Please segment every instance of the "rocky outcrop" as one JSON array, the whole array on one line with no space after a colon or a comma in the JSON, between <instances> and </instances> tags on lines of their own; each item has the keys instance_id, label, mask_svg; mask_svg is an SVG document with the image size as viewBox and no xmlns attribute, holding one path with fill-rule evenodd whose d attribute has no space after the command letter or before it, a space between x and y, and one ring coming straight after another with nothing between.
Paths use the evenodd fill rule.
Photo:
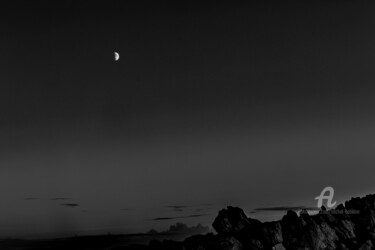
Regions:
<instances>
[{"instance_id":1,"label":"rocky outcrop","mask_svg":"<svg viewBox=\"0 0 375 250\"><path fill-rule=\"evenodd\" d=\"M210 234L210 235L201 236L203 235L189 237L183 242L184 250L194 250L198 249L207 250L215 250L219 249L226 250L241 250L244 248L239 240L232 236L218 235L214 235Z\"/></svg>"},{"instance_id":2,"label":"rocky outcrop","mask_svg":"<svg viewBox=\"0 0 375 250\"><path fill-rule=\"evenodd\" d=\"M218 234L237 234L249 228L250 228L250 220L245 214L242 209L241 209L237 207L232 207L230 206L226 209L224 209L220 211L218 215L214 221L212 225Z\"/></svg>"},{"instance_id":3,"label":"rocky outcrop","mask_svg":"<svg viewBox=\"0 0 375 250\"><path fill-rule=\"evenodd\" d=\"M288 211L284 217L279 221L271 222L262 222L247 217L243 210L237 207L228 207L220 211L213 223L213 227L218 234L197 235L188 238L182 242L164 241L156 241L149 243L148 250L170 249L183 250L276 250L321 250L325 249L330 250L337 249L345 250L358 249L362 250L375 249L375 195L369 195L362 198L353 198L343 204L338 205L335 209L329 210L322 208L320 212L314 215L309 215L308 210L301 211L299 215L293 211Z\"/></svg>"}]
</instances>

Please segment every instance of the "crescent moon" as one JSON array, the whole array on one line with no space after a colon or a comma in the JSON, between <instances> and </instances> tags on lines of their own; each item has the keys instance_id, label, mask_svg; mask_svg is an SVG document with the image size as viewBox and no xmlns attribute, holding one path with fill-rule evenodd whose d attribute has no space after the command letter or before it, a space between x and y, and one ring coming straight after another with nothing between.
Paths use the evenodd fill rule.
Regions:
<instances>
[{"instance_id":1,"label":"crescent moon","mask_svg":"<svg viewBox=\"0 0 375 250\"><path fill-rule=\"evenodd\" d=\"M114 52L114 57L115 61L118 61L120 58L120 56L118 52Z\"/></svg>"}]
</instances>

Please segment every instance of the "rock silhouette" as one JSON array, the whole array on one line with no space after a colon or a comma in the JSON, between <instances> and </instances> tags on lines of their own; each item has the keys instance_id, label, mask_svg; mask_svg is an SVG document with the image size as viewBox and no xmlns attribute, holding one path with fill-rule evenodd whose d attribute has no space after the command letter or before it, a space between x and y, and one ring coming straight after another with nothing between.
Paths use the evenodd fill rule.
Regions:
<instances>
[{"instance_id":1,"label":"rock silhouette","mask_svg":"<svg viewBox=\"0 0 375 250\"><path fill-rule=\"evenodd\" d=\"M169 241L153 241L142 249L154 250L262 250L301 250L312 249L321 250L325 249L330 250L336 249L341 250L361 249L359 250L375 249L375 195L368 195L361 198L354 198L330 210L323 208L316 215L309 215L308 210L302 210L299 215L290 209L283 217L280 221L268 222L262 222L247 217L241 208L235 207L228 207L220 211L213 223L213 227L218 234L196 235L188 238L181 242ZM122 248L128 250L137 249L141 249L139 246L129 246Z\"/></svg>"}]
</instances>

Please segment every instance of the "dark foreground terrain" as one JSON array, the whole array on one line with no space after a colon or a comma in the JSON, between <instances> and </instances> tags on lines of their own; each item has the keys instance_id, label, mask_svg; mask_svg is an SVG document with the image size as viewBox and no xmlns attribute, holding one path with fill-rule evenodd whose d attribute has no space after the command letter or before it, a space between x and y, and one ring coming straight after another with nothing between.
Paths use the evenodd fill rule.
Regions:
<instances>
[{"instance_id":1,"label":"dark foreground terrain","mask_svg":"<svg viewBox=\"0 0 375 250\"><path fill-rule=\"evenodd\" d=\"M309 215L307 211L301 211L299 215L293 211L289 211L280 221L268 222L262 222L247 217L241 208L229 207L220 211L212 225L218 234L194 235L181 241L173 240L161 240L164 235L158 235L159 239L153 239L147 244L140 244L146 235L123 236L101 236L77 237L66 239L46 241L31 241L5 240L0 243L0 249L53 249L57 250L64 249L77 249L140 250L246 250L273 249L278 250L289 249L294 250L301 249L337 249L341 250L352 249L360 250L375 249L375 195L368 195L362 198L354 198L328 211L324 207L315 215Z\"/></svg>"}]
</instances>

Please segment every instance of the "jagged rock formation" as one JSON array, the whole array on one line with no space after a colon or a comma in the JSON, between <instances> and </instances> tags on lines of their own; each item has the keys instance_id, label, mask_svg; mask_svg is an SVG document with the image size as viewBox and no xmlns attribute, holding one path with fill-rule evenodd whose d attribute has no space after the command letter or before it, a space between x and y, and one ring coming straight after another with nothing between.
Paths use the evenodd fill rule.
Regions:
<instances>
[{"instance_id":1,"label":"jagged rock formation","mask_svg":"<svg viewBox=\"0 0 375 250\"><path fill-rule=\"evenodd\" d=\"M163 241L156 241L152 242L143 249L154 250L264 250L303 250L312 249L321 250L325 249L330 250L336 249L341 250L361 249L359 250L375 249L375 195L368 195L362 198L353 198L343 204L338 205L334 210L327 210L323 207L317 215L310 215L305 211L301 211L300 215L293 211L288 211L286 215L279 221L263 223L257 220L248 218L241 208L229 207L220 211L217 217L213 222L213 226L217 234L198 235L187 238L183 242ZM142 249L138 248L126 247L125 249Z\"/></svg>"}]
</instances>

